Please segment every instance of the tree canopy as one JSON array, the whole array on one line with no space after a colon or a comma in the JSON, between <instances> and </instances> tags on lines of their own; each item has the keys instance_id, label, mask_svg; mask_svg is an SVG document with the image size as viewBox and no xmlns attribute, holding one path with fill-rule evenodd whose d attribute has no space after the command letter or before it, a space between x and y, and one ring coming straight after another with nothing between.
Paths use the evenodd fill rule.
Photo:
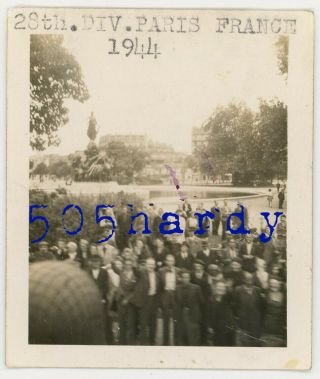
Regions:
<instances>
[{"instance_id":1,"label":"tree canopy","mask_svg":"<svg viewBox=\"0 0 320 379\"><path fill-rule=\"evenodd\" d=\"M63 36L59 35L34 35L30 35L30 95L31 99L30 106L30 144L33 150L43 151L49 146L53 145L57 146L60 142L57 133L58 129L68 122L68 110L64 104L64 100L69 98L83 102L89 98L88 91L84 82L81 69L74 57L63 45Z\"/></svg>"},{"instance_id":2,"label":"tree canopy","mask_svg":"<svg viewBox=\"0 0 320 379\"><path fill-rule=\"evenodd\" d=\"M66 178L70 176L73 177L74 173L74 169L72 167L67 161L63 160L59 160L49 165L48 169L48 173L52 175L54 175L58 178Z\"/></svg>"},{"instance_id":3,"label":"tree canopy","mask_svg":"<svg viewBox=\"0 0 320 379\"><path fill-rule=\"evenodd\" d=\"M260 100L258 112L253 112L244 104L231 103L226 106L218 106L203 127L208 132L208 141L205 147L197 150L194 154L192 160L197 162L197 169L213 178L228 173L233 173L233 184L250 184L253 180L268 181L277 176L286 177L287 169L287 107L281 102L277 100L268 101Z\"/></svg>"},{"instance_id":4,"label":"tree canopy","mask_svg":"<svg viewBox=\"0 0 320 379\"><path fill-rule=\"evenodd\" d=\"M288 36L282 36L284 35L280 36L279 37L277 41L276 40L275 46L277 50L277 54L278 64L279 70L282 75L285 75L285 78L287 78L288 72L288 60L289 44L289 40Z\"/></svg>"},{"instance_id":5,"label":"tree canopy","mask_svg":"<svg viewBox=\"0 0 320 379\"><path fill-rule=\"evenodd\" d=\"M41 175L39 176L45 175L49 173L47 165L43 162L40 162L34 169L32 173L32 174L37 175Z\"/></svg>"}]
</instances>

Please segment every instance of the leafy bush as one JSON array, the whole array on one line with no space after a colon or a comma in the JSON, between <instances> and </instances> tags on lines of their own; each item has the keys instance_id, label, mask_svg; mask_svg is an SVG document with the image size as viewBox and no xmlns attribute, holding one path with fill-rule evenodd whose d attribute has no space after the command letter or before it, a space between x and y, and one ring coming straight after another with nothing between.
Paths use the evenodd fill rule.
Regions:
<instances>
[{"instance_id":1,"label":"leafy bush","mask_svg":"<svg viewBox=\"0 0 320 379\"><path fill-rule=\"evenodd\" d=\"M50 244L56 244L58 238L63 237L69 241L84 238L93 242L101 238L101 227L96 224L96 206L101 204L106 205L114 205L113 210L115 214L126 204L133 204L139 209L142 205L141 200L134 194L127 194L123 192L116 193L108 193L104 195L87 195L59 194L55 192L50 193L38 190L31 190L29 193L29 199L30 205L38 204L48 206L44 209L35 209L32 216L40 215L46 217L49 223L49 230L45 240ZM79 206L82 210L84 222L82 229L76 236L69 236L62 227L62 217L63 209L70 204L74 204ZM64 225L70 231L76 230L80 224L80 217L77 209L70 209L67 213L64 219ZM40 221L36 221L29 225L29 242L32 247L36 247L38 245L30 242L40 237L44 231L44 224Z\"/></svg>"}]
</instances>

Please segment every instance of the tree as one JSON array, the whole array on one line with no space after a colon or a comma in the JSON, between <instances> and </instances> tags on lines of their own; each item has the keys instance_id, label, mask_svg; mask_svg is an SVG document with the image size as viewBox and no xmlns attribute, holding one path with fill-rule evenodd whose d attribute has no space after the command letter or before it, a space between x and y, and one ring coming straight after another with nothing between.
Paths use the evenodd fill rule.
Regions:
<instances>
[{"instance_id":1,"label":"tree","mask_svg":"<svg viewBox=\"0 0 320 379\"><path fill-rule=\"evenodd\" d=\"M63 36L59 35L42 35L34 34L30 36L30 96L31 100L30 105L30 144L33 150L37 150L41 151L52 145L58 146L60 141L57 135L57 130L68 122L68 110L64 104L64 100L69 98L83 102L89 98L88 91L84 82L81 69L74 57L63 45Z\"/></svg>"},{"instance_id":2,"label":"tree","mask_svg":"<svg viewBox=\"0 0 320 379\"><path fill-rule=\"evenodd\" d=\"M281 74L286 76L284 77L287 78L288 72L288 56L289 44L289 40L288 36L279 36L277 41L275 44L277 51L278 66Z\"/></svg>"},{"instance_id":3,"label":"tree","mask_svg":"<svg viewBox=\"0 0 320 379\"><path fill-rule=\"evenodd\" d=\"M133 181L134 175L140 173L145 166L147 162L147 156L146 152L142 149L134 146L127 146L123 143L114 141L109 143L106 148L106 154L110 157L111 171L111 177L119 182L125 182L130 183Z\"/></svg>"},{"instance_id":4,"label":"tree","mask_svg":"<svg viewBox=\"0 0 320 379\"><path fill-rule=\"evenodd\" d=\"M63 160L61 160L56 162L55 162L51 165L48 168L48 173L54 175L58 178L65 178L70 176L73 177L74 175L74 170L72 166L68 164L69 163Z\"/></svg>"},{"instance_id":5,"label":"tree","mask_svg":"<svg viewBox=\"0 0 320 379\"><path fill-rule=\"evenodd\" d=\"M236 104L232 103L224 107L217 107L212 116L203 127L209 134L208 141L205 147L198 149L193 155L197 165L189 157L189 163L198 168L201 172L210 176L223 175L227 173L232 173L234 185L249 185L258 180L262 184L276 177L286 177L287 173L287 108L283 103L276 99L268 101L260 99L259 111L254 113L243 104Z\"/></svg>"},{"instance_id":6,"label":"tree","mask_svg":"<svg viewBox=\"0 0 320 379\"><path fill-rule=\"evenodd\" d=\"M217 107L212 116L204 126L209 134L208 143L206 148L197 150L195 154L198 159L201 172L211 176L222 175L226 173L242 172L245 177L251 177L253 173L251 163L251 157L249 153L255 151L256 142L254 132L254 115L252 111L243 104L230 103L227 107Z\"/></svg>"},{"instance_id":7,"label":"tree","mask_svg":"<svg viewBox=\"0 0 320 379\"><path fill-rule=\"evenodd\" d=\"M107 181L114 180L121 184L127 184L132 183L134 176L142 171L147 162L147 155L145 151L140 148L132 146L128 146L121 142L112 141L106 147L100 150L95 150L93 145L88 146L86 153L86 160L84 163L84 167L85 171L84 176L85 180L94 181Z\"/></svg>"},{"instance_id":8,"label":"tree","mask_svg":"<svg viewBox=\"0 0 320 379\"><path fill-rule=\"evenodd\" d=\"M257 121L258 140L258 144L260 148L260 159L257 161L260 166L258 172L266 178L271 179L276 176L285 178L287 175L287 106L278 100L275 99L268 102L261 99L260 101L259 112L256 117Z\"/></svg>"},{"instance_id":9,"label":"tree","mask_svg":"<svg viewBox=\"0 0 320 379\"><path fill-rule=\"evenodd\" d=\"M48 172L48 167L44 162L40 162L35 168L32 173L34 175L38 175L42 176L48 174L49 170Z\"/></svg>"}]
</instances>

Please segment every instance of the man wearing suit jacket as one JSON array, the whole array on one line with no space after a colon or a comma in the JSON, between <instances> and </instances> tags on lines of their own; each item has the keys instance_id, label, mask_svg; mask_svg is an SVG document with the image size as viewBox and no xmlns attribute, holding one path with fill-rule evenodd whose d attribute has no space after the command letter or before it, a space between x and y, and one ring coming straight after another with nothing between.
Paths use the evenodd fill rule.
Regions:
<instances>
[{"instance_id":1,"label":"man wearing suit jacket","mask_svg":"<svg viewBox=\"0 0 320 379\"><path fill-rule=\"evenodd\" d=\"M94 280L100 291L102 302L106 302L107 298L108 288L108 273L101 267L102 263L102 258L98 255L93 255L90 259L90 267L88 267L88 272L92 279Z\"/></svg>"},{"instance_id":2,"label":"man wearing suit jacket","mask_svg":"<svg viewBox=\"0 0 320 379\"><path fill-rule=\"evenodd\" d=\"M108 302L107 304L109 285L109 277L107 271L101 267L102 263L102 258L98 255L92 255L89 259L89 263L87 269L86 269L89 275L95 282L100 292L101 297L101 301L103 305L104 311L106 318L106 339L108 344L112 344L111 321L108 314Z\"/></svg>"},{"instance_id":3,"label":"man wearing suit jacket","mask_svg":"<svg viewBox=\"0 0 320 379\"><path fill-rule=\"evenodd\" d=\"M192 270L193 266L194 259L192 255L190 254L188 244L185 242L183 242L179 251L175 258L175 264L177 268L183 269Z\"/></svg>"},{"instance_id":4,"label":"man wearing suit jacket","mask_svg":"<svg viewBox=\"0 0 320 379\"><path fill-rule=\"evenodd\" d=\"M236 245L236 242L233 238L229 239L227 245L221 252L221 260L223 264L224 270L228 272L231 269L230 266L233 259L238 258L239 254L239 252Z\"/></svg>"},{"instance_id":5,"label":"man wearing suit jacket","mask_svg":"<svg viewBox=\"0 0 320 379\"><path fill-rule=\"evenodd\" d=\"M164 246L164 242L162 238L158 237L154 240L154 241L152 249L152 255L156 262L156 268L157 270L163 267L164 265L165 259L167 255L168 253L169 255L169 250Z\"/></svg>"},{"instance_id":6,"label":"man wearing suit jacket","mask_svg":"<svg viewBox=\"0 0 320 379\"><path fill-rule=\"evenodd\" d=\"M244 271L250 272L251 273L255 271L256 257L260 257L261 255L261 248L257 242L253 242L253 238L251 234L247 234L245 237L245 241L240 245L239 253L239 257L242 259L243 263L242 267Z\"/></svg>"},{"instance_id":7,"label":"man wearing suit jacket","mask_svg":"<svg viewBox=\"0 0 320 379\"><path fill-rule=\"evenodd\" d=\"M253 275L247 272L244 275L244 281L243 285L236 287L234 295L234 305L235 315L237 319L238 330L237 343L238 346L260 346L261 342L260 340L262 327L263 299L261 291L258 287L253 286Z\"/></svg>"},{"instance_id":8,"label":"man wearing suit jacket","mask_svg":"<svg viewBox=\"0 0 320 379\"><path fill-rule=\"evenodd\" d=\"M220 260L217 251L216 251L209 249L207 240L203 240L202 243L201 249L197 254L197 259L201 260L206 266L210 264L219 264Z\"/></svg>"},{"instance_id":9,"label":"man wearing suit jacket","mask_svg":"<svg viewBox=\"0 0 320 379\"><path fill-rule=\"evenodd\" d=\"M140 337L140 341L141 345L155 345L155 339L157 315L159 304L160 282L159 273L155 271L156 263L153 258L146 258L146 268L138 272L139 278L132 297L131 301L138 309L139 315Z\"/></svg>"},{"instance_id":10,"label":"man wearing suit jacket","mask_svg":"<svg viewBox=\"0 0 320 379\"><path fill-rule=\"evenodd\" d=\"M181 283L177 285L176 295L177 311L177 328L178 346L196 346L200 345L201 337L201 327L203 319L202 307L204 300L199 286L194 284L190 283L190 273L186 270L181 270Z\"/></svg>"},{"instance_id":11,"label":"man wearing suit jacket","mask_svg":"<svg viewBox=\"0 0 320 379\"><path fill-rule=\"evenodd\" d=\"M191 276L191 283L192 283L199 286L201 290L202 297L204 298L204 302L202 305L202 311L205 316L206 313L206 307L208 300L212 293L211 287L209 283L208 276L208 275L205 271L205 266L204 262L198 259L197 258L194 262L194 267ZM205 323L204 321L201 327L201 345L205 345L206 343L206 328Z\"/></svg>"},{"instance_id":12,"label":"man wearing suit jacket","mask_svg":"<svg viewBox=\"0 0 320 379\"><path fill-rule=\"evenodd\" d=\"M161 268L159 271L161 287L161 291L160 302L162 310L163 322L163 345L169 345L169 334L170 320L172 320L175 326L176 320L176 315L177 311L175 294L179 278L180 270L179 268L175 267L175 259L173 255L167 254L165 261L165 267ZM176 335L177 330L174 325L173 341L173 345L175 345Z\"/></svg>"}]
</instances>

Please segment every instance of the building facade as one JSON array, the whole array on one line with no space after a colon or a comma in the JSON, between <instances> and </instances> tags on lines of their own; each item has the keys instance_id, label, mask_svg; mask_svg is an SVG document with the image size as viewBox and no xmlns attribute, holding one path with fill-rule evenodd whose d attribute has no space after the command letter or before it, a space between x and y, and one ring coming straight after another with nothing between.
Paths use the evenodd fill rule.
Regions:
<instances>
[{"instance_id":1,"label":"building facade","mask_svg":"<svg viewBox=\"0 0 320 379\"><path fill-rule=\"evenodd\" d=\"M132 146L144 148L147 146L147 137L144 135L127 134L125 135L107 134L105 135L100 137L99 142L99 148L101 148L105 147L111 142L120 142L126 145L127 146Z\"/></svg>"}]
</instances>

